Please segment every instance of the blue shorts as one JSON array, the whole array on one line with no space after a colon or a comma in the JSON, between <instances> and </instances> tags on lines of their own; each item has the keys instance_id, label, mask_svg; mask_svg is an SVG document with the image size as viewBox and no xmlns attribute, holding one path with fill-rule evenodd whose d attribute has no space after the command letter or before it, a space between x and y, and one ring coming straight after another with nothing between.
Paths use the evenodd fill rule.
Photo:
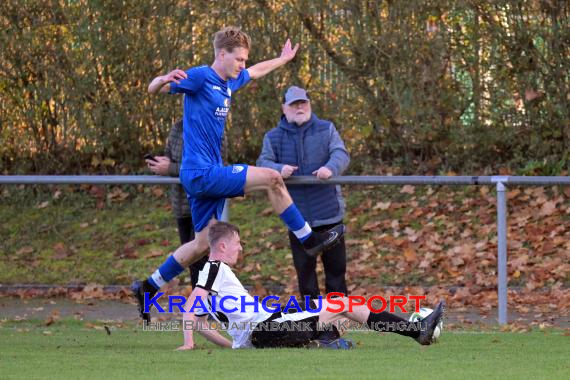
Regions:
<instances>
[{"instance_id":1,"label":"blue shorts","mask_svg":"<svg viewBox=\"0 0 570 380\"><path fill-rule=\"evenodd\" d=\"M180 179L189 200L195 232L199 232L207 226L211 218L214 217L219 220L221 217L225 202L225 199L244 195L248 165L242 164L236 164L229 166L215 166L205 169L184 169L180 171Z\"/></svg>"}]
</instances>

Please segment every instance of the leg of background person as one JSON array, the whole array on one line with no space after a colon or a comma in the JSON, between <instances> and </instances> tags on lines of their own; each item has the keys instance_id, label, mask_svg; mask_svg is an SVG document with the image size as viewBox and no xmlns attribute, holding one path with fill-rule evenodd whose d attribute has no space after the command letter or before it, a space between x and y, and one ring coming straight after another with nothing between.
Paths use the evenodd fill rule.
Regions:
<instances>
[{"instance_id":1,"label":"leg of background person","mask_svg":"<svg viewBox=\"0 0 570 380\"><path fill-rule=\"evenodd\" d=\"M180 240L182 244L186 243L194 239L195 235L194 228L191 216L179 218L178 217L177 221ZM199 273L203 268L209 257L205 256L196 262L189 265L188 269L189 269L191 281L192 288L194 288L197 282Z\"/></svg>"},{"instance_id":2,"label":"leg of background person","mask_svg":"<svg viewBox=\"0 0 570 380\"><path fill-rule=\"evenodd\" d=\"M177 218L177 226L181 244L184 244L189 242L195 238L195 234L191 216L185 216L187 217Z\"/></svg>"},{"instance_id":3,"label":"leg of background person","mask_svg":"<svg viewBox=\"0 0 570 380\"><path fill-rule=\"evenodd\" d=\"M301 297L308 295L313 299L317 299L320 293L318 285L318 281L316 271L316 258L308 255L299 241L292 232L289 232L290 245L292 252L294 265L297 273L299 290Z\"/></svg>"},{"instance_id":4,"label":"leg of background person","mask_svg":"<svg viewBox=\"0 0 570 380\"><path fill-rule=\"evenodd\" d=\"M202 258L205 255L208 248L208 239L207 239L209 228L212 224L216 223L217 221L213 216L210 221L206 227L202 230L196 233L195 234L195 238L191 241L179 247L172 255L180 265L185 266L195 262Z\"/></svg>"},{"instance_id":5,"label":"leg of background person","mask_svg":"<svg viewBox=\"0 0 570 380\"><path fill-rule=\"evenodd\" d=\"M323 264L325 276L325 288L326 294L333 292L338 292L342 293L346 296L348 293L346 282L346 267L347 263L346 258L346 249L344 236L340 238L338 243L324 251L321 257ZM328 225L326 226L322 226L315 228L315 231L319 232L323 230L327 230L333 227L335 225Z\"/></svg>"}]
</instances>

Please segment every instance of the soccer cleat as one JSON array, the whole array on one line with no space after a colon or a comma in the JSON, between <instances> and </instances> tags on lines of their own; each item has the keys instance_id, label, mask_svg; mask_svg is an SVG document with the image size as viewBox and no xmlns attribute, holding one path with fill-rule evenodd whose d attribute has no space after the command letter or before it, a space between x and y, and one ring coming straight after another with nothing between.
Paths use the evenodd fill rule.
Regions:
<instances>
[{"instance_id":1,"label":"soccer cleat","mask_svg":"<svg viewBox=\"0 0 570 380\"><path fill-rule=\"evenodd\" d=\"M311 247L304 246L305 252L310 256L314 257L320 254L325 250L337 244L344 233L345 228L344 224L339 224L321 234L313 232L316 238L314 243Z\"/></svg>"},{"instance_id":2,"label":"soccer cleat","mask_svg":"<svg viewBox=\"0 0 570 380\"><path fill-rule=\"evenodd\" d=\"M151 322L151 317L149 312L144 312L144 296L143 285L142 281L136 280L131 286L131 290L134 296L137 301L137 304L140 316L147 324Z\"/></svg>"},{"instance_id":3,"label":"soccer cleat","mask_svg":"<svg viewBox=\"0 0 570 380\"><path fill-rule=\"evenodd\" d=\"M427 327L425 330L421 331L419 337L415 339L419 344L424 345L430 345L435 342L434 333L435 329L442 320L444 316L446 308L445 300L441 300L433 312L423 319L420 323L427 325Z\"/></svg>"},{"instance_id":4,"label":"soccer cleat","mask_svg":"<svg viewBox=\"0 0 570 380\"><path fill-rule=\"evenodd\" d=\"M306 348L313 349L322 349L343 350L348 350L352 349L356 346L353 341L349 339L339 338L331 340L313 340L307 344Z\"/></svg>"}]
</instances>

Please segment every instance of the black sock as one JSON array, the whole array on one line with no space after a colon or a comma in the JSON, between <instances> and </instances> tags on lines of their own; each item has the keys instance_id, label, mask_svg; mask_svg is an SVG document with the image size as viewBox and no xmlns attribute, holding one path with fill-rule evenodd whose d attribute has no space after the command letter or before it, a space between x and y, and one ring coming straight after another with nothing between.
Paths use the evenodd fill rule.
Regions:
<instances>
[{"instance_id":1,"label":"black sock","mask_svg":"<svg viewBox=\"0 0 570 380\"><path fill-rule=\"evenodd\" d=\"M142 284L142 287L143 293L149 293L149 298L151 298L156 294L158 290L153 286L152 286L148 280L149 279L145 279Z\"/></svg>"},{"instance_id":2,"label":"black sock","mask_svg":"<svg viewBox=\"0 0 570 380\"><path fill-rule=\"evenodd\" d=\"M371 312L367 320L367 324L370 329L372 329L383 332L393 332L402 335L414 338L419 337L420 329L420 322L410 322L394 314L383 311L384 312L376 313Z\"/></svg>"}]
</instances>

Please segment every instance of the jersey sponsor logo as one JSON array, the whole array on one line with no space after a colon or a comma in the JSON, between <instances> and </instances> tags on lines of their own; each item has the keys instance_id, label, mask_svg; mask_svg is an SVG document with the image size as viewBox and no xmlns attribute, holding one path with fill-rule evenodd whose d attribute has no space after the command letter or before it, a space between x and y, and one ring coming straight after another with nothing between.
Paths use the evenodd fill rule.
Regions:
<instances>
[{"instance_id":1,"label":"jersey sponsor logo","mask_svg":"<svg viewBox=\"0 0 570 380\"><path fill-rule=\"evenodd\" d=\"M236 174L239 173L244 170L244 167L240 165L234 165L232 168L232 174Z\"/></svg>"},{"instance_id":2,"label":"jersey sponsor logo","mask_svg":"<svg viewBox=\"0 0 570 380\"><path fill-rule=\"evenodd\" d=\"M215 116L218 118L226 118L227 115L229 111L229 107L217 107L215 112Z\"/></svg>"},{"instance_id":3,"label":"jersey sponsor logo","mask_svg":"<svg viewBox=\"0 0 570 380\"><path fill-rule=\"evenodd\" d=\"M221 88L219 86L215 85L213 85L212 88L213 90L217 90L221 91Z\"/></svg>"}]
</instances>

